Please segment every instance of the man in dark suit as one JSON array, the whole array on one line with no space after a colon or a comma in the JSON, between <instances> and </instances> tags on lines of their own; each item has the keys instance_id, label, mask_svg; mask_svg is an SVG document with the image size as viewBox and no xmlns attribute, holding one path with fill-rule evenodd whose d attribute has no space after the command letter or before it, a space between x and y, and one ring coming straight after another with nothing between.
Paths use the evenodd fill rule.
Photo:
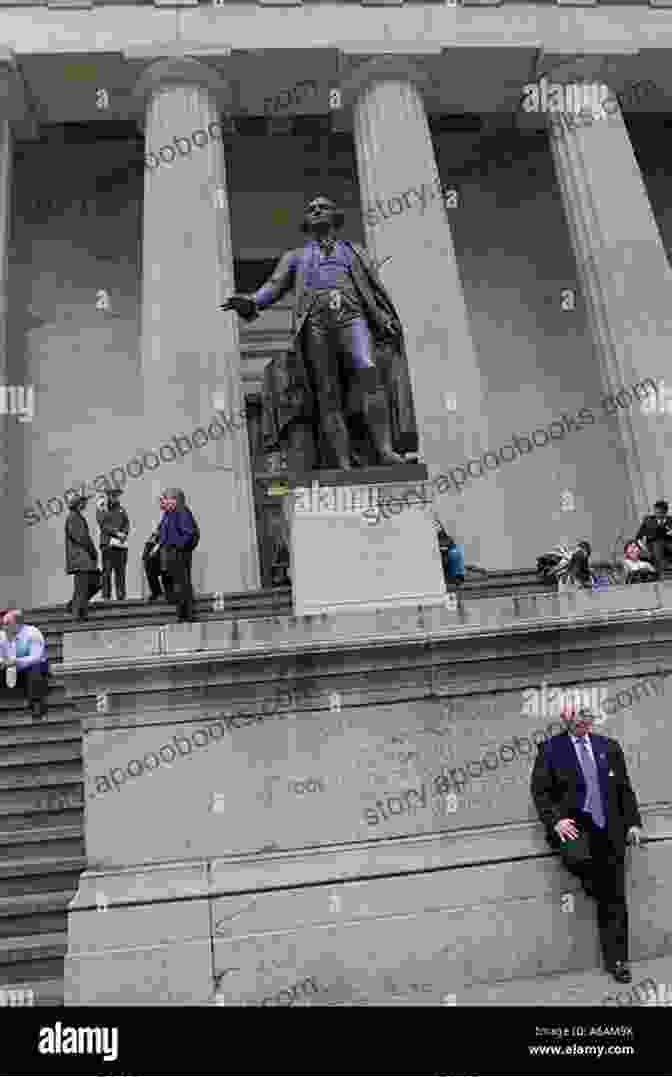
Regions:
<instances>
[{"instance_id":1,"label":"man in dark suit","mask_svg":"<svg viewBox=\"0 0 672 1077\"><path fill-rule=\"evenodd\" d=\"M636 797L631 787L622 748L614 739L592 733L594 715L585 708L577 712L570 705L562 714L567 730L540 744L531 779L531 793L539 816L546 829L547 840L555 850L567 850L563 857L569 870L581 879L585 892L596 900L600 941L606 968L620 984L632 982L628 961L628 918L625 890L625 843L640 844L642 824ZM569 859L568 845L581 833L586 835L590 858L581 863Z\"/></svg>"},{"instance_id":2,"label":"man in dark suit","mask_svg":"<svg viewBox=\"0 0 672 1077\"><path fill-rule=\"evenodd\" d=\"M289 292L294 290L293 335L288 377L292 392L283 392L283 403L294 402L288 417L295 419L295 409L313 418L321 466L350 470L354 460L360 466L404 463L403 453L418 451L417 430L401 321L375 267L364 249L336 236L345 218L330 199L319 196L306 206L303 229L310 237L303 247L285 253L269 280L251 296L235 293L221 308L234 311L249 322ZM303 435L303 422L292 426Z\"/></svg>"},{"instance_id":3,"label":"man in dark suit","mask_svg":"<svg viewBox=\"0 0 672 1077\"><path fill-rule=\"evenodd\" d=\"M107 491L105 507L98 508L97 519L100 530L100 542L102 565L102 598L107 601L111 600L112 573L114 573L115 588L117 600L122 602L126 597L126 571L128 556L127 542L130 530L129 516L119 502L123 491L115 486Z\"/></svg>"},{"instance_id":4,"label":"man in dark suit","mask_svg":"<svg viewBox=\"0 0 672 1077\"><path fill-rule=\"evenodd\" d=\"M66 562L66 573L74 576L74 587L73 596L67 607L78 622L88 619L88 601L101 589L101 578L97 563L97 551L92 539L87 522L83 514L90 498L80 495L73 495L68 503L70 509L65 526Z\"/></svg>"},{"instance_id":5,"label":"man in dark suit","mask_svg":"<svg viewBox=\"0 0 672 1077\"><path fill-rule=\"evenodd\" d=\"M654 506L654 513L646 516L643 521L636 536L636 541L644 540L652 562L659 578L663 577L664 563L666 559L672 559L672 518L669 514L669 503L664 500L658 500Z\"/></svg>"}]
</instances>

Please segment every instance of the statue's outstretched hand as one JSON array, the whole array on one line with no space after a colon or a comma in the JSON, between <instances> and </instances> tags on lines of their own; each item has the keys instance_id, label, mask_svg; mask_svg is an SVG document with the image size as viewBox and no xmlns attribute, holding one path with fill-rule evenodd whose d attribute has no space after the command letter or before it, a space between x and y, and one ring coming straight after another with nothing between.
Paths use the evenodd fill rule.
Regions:
<instances>
[{"instance_id":1,"label":"statue's outstretched hand","mask_svg":"<svg viewBox=\"0 0 672 1077\"><path fill-rule=\"evenodd\" d=\"M253 299L245 295L235 293L221 305L221 310L233 310L242 318L249 321L253 319L258 315L256 304Z\"/></svg>"}]
</instances>

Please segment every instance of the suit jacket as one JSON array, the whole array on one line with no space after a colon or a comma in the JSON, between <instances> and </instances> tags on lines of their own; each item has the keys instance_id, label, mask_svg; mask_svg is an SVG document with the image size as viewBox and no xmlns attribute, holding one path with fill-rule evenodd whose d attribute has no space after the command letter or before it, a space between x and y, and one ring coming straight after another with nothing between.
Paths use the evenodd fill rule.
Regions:
<instances>
[{"instance_id":1,"label":"suit jacket","mask_svg":"<svg viewBox=\"0 0 672 1077\"><path fill-rule=\"evenodd\" d=\"M672 540L672 517L668 515L663 518L658 517L654 514L650 514L645 517L636 535L636 541L643 539L648 542L658 539L663 539Z\"/></svg>"},{"instance_id":2,"label":"suit jacket","mask_svg":"<svg viewBox=\"0 0 672 1077\"><path fill-rule=\"evenodd\" d=\"M547 840L555 848L560 848L562 842L552 827L562 818L576 819L577 812L583 811L587 791L586 784L574 745L568 733L564 732L551 738L540 745L531 778L531 794L540 818L546 829ZM631 787L621 746L612 738L591 734L590 739L596 763L609 836L615 849L622 855L625 849L627 830L632 826L642 827L636 796Z\"/></svg>"},{"instance_id":3,"label":"suit jacket","mask_svg":"<svg viewBox=\"0 0 672 1077\"><path fill-rule=\"evenodd\" d=\"M121 532L127 540L130 530L130 523L129 518L125 510L122 506L118 505L111 509L99 509L96 514L98 523L100 530L100 543L101 549L109 547L111 538Z\"/></svg>"},{"instance_id":4,"label":"suit jacket","mask_svg":"<svg viewBox=\"0 0 672 1077\"><path fill-rule=\"evenodd\" d=\"M391 429L393 446L397 452L415 452L418 448L418 438L408 365L400 319L375 267L364 248L343 240L352 250L352 277L362 302L375 346L375 364L391 405ZM287 391L289 398L286 402L287 411L306 408L314 410L310 380L305 369L302 342L302 331L315 297L315 291L306 284L307 271L311 263L313 247L308 244L284 254L264 287L270 289L271 296L270 305L294 288L294 304L292 322L293 339L288 360ZM270 429L266 433L267 440L271 440ZM298 385L301 393L296 397ZM390 339L395 332L398 337Z\"/></svg>"},{"instance_id":5,"label":"suit jacket","mask_svg":"<svg viewBox=\"0 0 672 1077\"><path fill-rule=\"evenodd\" d=\"M66 574L93 571L97 569L97 551L90 534L88 523L81 513L74 509L69 511L65 526L66 554Z\"/></svg>"}]
</instances>

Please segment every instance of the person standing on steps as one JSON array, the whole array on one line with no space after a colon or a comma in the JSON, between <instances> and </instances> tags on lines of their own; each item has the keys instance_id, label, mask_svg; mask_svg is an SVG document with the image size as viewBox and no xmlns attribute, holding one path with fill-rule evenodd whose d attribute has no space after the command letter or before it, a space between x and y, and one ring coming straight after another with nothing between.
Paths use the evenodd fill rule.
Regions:
<instances>
[{"instance_id":1,"label":"person standing on steps","mask_svg":"<svg viewBox=\"0 0 672 1077\"><path fill-rule=\"evenodd\" d=\"M531 779L531 794L550 845L561 853L566 868L579 878L587 895L596 900L599 937L606 969L618 983L630 983L632 978L628 962L628 914L626 902L625 861L626 844L641 845L642 823L636 796L632 789L622 748L614 739L592 733L594 715L587 707L578 710L570 704L561 713L566 730L540 744Z\"/></svg>"},{"instance_id":2,"label":"person standing on steps","mask_svg":"<svg viewBox=\"0 0 672 1077\"><path fill-rule=\"evenodd\" d=\"M67 607L77 621L88 620L88 602L101 588L101 574L97 564L97 551L92 539L87 522L83 514L89 500L88 496L75 494L68 501L69 512L65 523L66 573L74 576L74 587L73 596Z\"/></svg>"},{"instance_id":3,"label":"person standing on steps","mask_svg":"<svg viewBox=\"0 0 672 1077\"><path fill-rule=\"evenodd\" d=\"M47 714L48 675L48 662L46 644L43 634L34 626L24 623L22 610L17 609L0 611L0 623L2 627L0 638L0 696L22 694L31 710L33 717L40 718Z\"/></svg>"},{"instance_id":4,"label":"person standing on steps","mask_svg":"<svg viewBox=\"0 0 672 1077\"><path fill-rule=\"evenodd\" d=\"M128 555L127 543L130 530L130 521L125 509L119 504L122 491L118 486L107 490L106 507L97 509L97 520L100 530L100 543L102 566L102 596L105 601L111 600L111 577L114 572L115 589L117 601L123 601L126 597L126 574Z\"/></svg>"},{"instance_id":5,"label":"person standing on steps","mask_svg":"<svg viewBox=\"0 0 672 1077\"><path fill-rule=\"evenodd\" d=\"M161 573L165 576L166 597L177 605L178 622L194 621L194 598L191 577L191 560L193 552L200 538L198 527L191 511L186 504L184 492L176 488L167 489L161 496L160 503L163 513L159 526L160 562Z\"/></svg>"},{"instance_id":6,"label":"person standing on steps","mask_svg":"<svg viewBox=\"0 0 672 1077\"><path fill-rule=\"evenodd\" d=\"M143 550L142 561L150 593L148 598L149 602L157 601L167 593L169 586L167 579L161 572L159 530L160 525L159 521L146 542Z\"/></svg>"}]
</instances>

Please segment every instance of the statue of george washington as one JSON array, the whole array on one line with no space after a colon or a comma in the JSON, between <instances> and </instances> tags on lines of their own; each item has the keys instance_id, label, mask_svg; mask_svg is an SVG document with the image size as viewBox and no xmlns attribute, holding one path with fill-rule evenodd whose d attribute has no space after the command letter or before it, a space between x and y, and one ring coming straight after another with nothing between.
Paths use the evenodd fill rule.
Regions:
<instances>
[{"instance_id":1,"label":"statue of george washington","mask_svg":"<svg viewBox=\"0 0 672 1077\"><path fill-rule=\"evenodd\" d=\"M293 342L287 357L269 362L265 371L263 432L266 450L287 447L290 469L302 470L361 467L404 463L403 453L417 453L418 437L400 319L365 249L335 237L345 217L329 199L317 196L306 207L303 230L310 237L303 246L284 254L269 280L251 296L234 294L222 306L222 310L234 310L247 321L294 289Z\"/></svg>"}]
</instances>

